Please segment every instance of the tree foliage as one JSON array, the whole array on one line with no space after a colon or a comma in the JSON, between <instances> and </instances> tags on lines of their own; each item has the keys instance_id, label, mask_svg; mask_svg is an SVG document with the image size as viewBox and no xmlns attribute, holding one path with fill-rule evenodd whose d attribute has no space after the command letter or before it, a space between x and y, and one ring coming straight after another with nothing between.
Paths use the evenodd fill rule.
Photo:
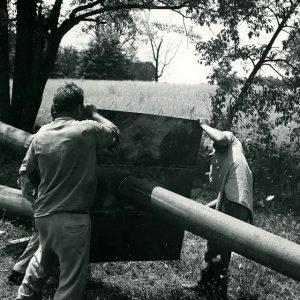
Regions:
<instances>
[{"instance_id":1,"label":"tree foliage","mask_svg":"<svg viewBox=\"0 0 300 300\"><path fill-rule=\"evenodd\" d=\"M243 142L251 168L253 172L256 189L266 190L270 186L269 192L290 189L295 195L300 177L300 165L296 163L299 159L299 139L296 134L298 128L290 125L292 143L280 140L287 137L273 134L278 124L289 124L293 120L299 122L299 86L298 82L299 66L297 40L297 34L299 30L299 1L245 0L247 1L211 1L206 10L199 11L192 9L193 18L202 26L207 26L214 33L210 39L200 41L197 45L200 62L206 65L212 66L213 70L209 77L210 82L217 85L216 93L211 96L213 111L213 119L214 123L224 129L237 129ZM263 78L260 73L268 68L277 75L278 79ZM234 68L236 64L243 67L246 72L246 78L240 78Z\"/></svg>"},{"instance_id":2,"label":"tree foliage","mask_svg":"<svg viewBox=\"0 0 300 300\"><path fill-rule=\"evenodd\" d=\"M151 59L154 65L153 76L156 82L162 77L166 68L172 61L174 59L181 44L181 40L170 43L167 39L165 31L169 31L170 34L169 26L166 24L164 25L152 22L150 22L150 12L142 14L141 13L139 19L140 27L139 31L140 41L145 44L150 46L151 52Z\"/></svg>"},{"instance_id":3,"label":"tree foliage","mask_svg":"<svg viewBox=\"0 0 300 300\"><path fill-rule=\"evenodd\" d=\"M138 24L138 28L137 33L139 42L148 46L148 44L151 51L150 56L154 66L153 72L154 80L157 82L163 75L166 69L170 64L176 56L184 38L189 39L192 41L199 40L202 38L193 31L193 27L185 28L187 27L171 24L156 22L151 21L151 16L150 12L145 12L142 14L141 12L136 18L136 23Z\"/></svg>"},{"instance_id":4,"label":"tree foliage","mask_svg":"<svg viewBox=\"0 0 300 300\"><path fill-rule=\"evenodd\" d=\"M121 29L112 22L109 24L100 24L95 27L89 28L91 38L86 48L79 50L71 46L61 48L59 49L54 69L51 75L52 78L74 78L120 80L154 80L153 72L154 66L148 62L139 62L136 58L136 50L135 45L136 31L133 26L127 30L124 25Z\"/></svg>"},{"instance_id":5,"label":"tree foliage","mask_svg":"<svg viewBox=\"0 0 300 300\"><path fill-rule=\"evenodd\" d=\"M57 56L55 63L54 68L50 76L52 78L76 78L77 76L76 70L78 66L80 55L80 54L79 50L78 50L72 46L68 46L60 48L59 48Z\"/></svg>"},{"instance_id":6,"label":"tree foliage","mask_svg":"<svg viewBox=\"0 0 300 300\"><path fill-rule=\"evenodd\" d=\"M292 145L283 141L279 143L272 134L275 126L274 122L264 119L258 119L254 117L251 119L252 125L247 132L247 137L242 140L249 164L254 175L254 182L255 190L261 192L265 195L280 195L279 200L285 193L285 197L290 199L295 204L299 206L300 202L299 193L300 169L299 158L300 160L300 143L295 141Z\"/></svg>"},{"instance_id":7,"label":"tree foliage","mask_svg":"<svg viewBox=\"0 0 300 300\"><path fill-rule=\"evenodd\" d=\"M213 71L210 77L210 82L218 85L217 93L212 98L215 119L222 117L221 109L225 108L226 119L229 127L241 117L252 114L254 110L259 113L259 109L267 110L257 101L258 92L253 85L262 83L257 80L259 72L263 67L271 68L286 82L291 83L291 78L287 78L281 69L294 68L294 63L288 60L286 49L295 31L299 29L298 10L300 1L253 1L222 1L214 2L214 10L201 12L207 17L200 19L196 17L197 21L202 25L207 25L218 24L220 30L211 40L198 42L197 47L201 61L206 65L214 66ZM237 79L232 65L235 61L242 64L249 74L247 78ZM284 31L289 38L279 47L275 42ZM256 39L263 35L270 37L266 44L258 44ZM283 96L282 87L278 90L278 96L275 102L279 104ZM294 92L293 85L289 84L284 92L288 95ZM248 39L248 44L243 43L243 36L246 32ZM272 100L265 104L270 108ZM285 101L291 101L291 97L287 96ZM263 97L266 101L265 87ZM277 92L273 90L271 94ZM295 102L298 97L294 97ZM243 26L244 30L239 29Z\"/></svg>"},{"instance_id":8,"label":"tree foliage","mask_svg":"<svg viewBox=\"0 0 300 300\"><path fill-rule=\"evenodd\" d=\"M17 127L28 131L32 130L41 102L44 89L47 81L53 69L61 40L66 33L79 23L86 22L93 24L104 24L110 21L123 26L124 22L130 22L130 12L134 9L177 9L194 5L195 1L177 0L164 1L154 0L147 1L95 0L74 0L70 1L54 0L52 2L40 0L18 0L13 2L9 2L9 7L6 1L1 1L4 5L1 11L5 12L7 5L11 10L11 15L16 18L16 39L12 94L11 100L7 92L1 99L1 119ZM9 83L9 73L5 71L1 79L1 84L7 86ZM7 49L8 42L5 37L0 36L0 45ZM7 23L2 27L1 32L6 32Z\"/></svg>"},{"instance_id":9,"label":"tree foliage","mask_svg":"<svg viewBox=\"0 0 300 300\"><path fill-rule=\"evenodd\" d=\"M128 29L132 23L132 11L139 9L172 9L197 21L198 24L211 27L215 24L221 25L221 30L215 37L208 41L203 41L198 44L198 50L201 57L208 64L213 65L217 64L216 71L221 67L226 65L226 61L253 61L253 68L247 79L243 82L241 92L237 95L230 95L229 120L234 118L243 107L256 76L263 65L267 65L271 68L281 67L284 63L282 54L287 50L281 51L273 47L279 33L286 29L291 34L298 26L297 12L299 0L284 1L280 0L276 1L266 0L225 1L201 0L197 1L177 0L162 1L158 0L136 1L114 0L75 0L71 1L55 0L49 3L41 0L18 0L10 3L11 12L8 13L16 18L16 37L12 95L11 100L7 94L1 100L3 109L2 114L8 116L9 123L17 127L30 131L41 103L44 87L53 69L61 40L66 33L79 23L85 23L89 25L114 23L120 30L124 28ZM254 41L263 31L272 35L270 41L264 45L251 44L247 45L242 44L239 26L245 22L249 39ZM0 82L6 86L9 81L9 75L4 75ZM6 47L6 39L1 36L0 43ZM222 97L214 102L221 105L223 101ZM218 75L211 78L214 82L218 83ZM230 74L234 75L233 69Z\"/></svg>"},{"instance_id":10,"label":"tree foliage","mask_svg":"<svg viewBox=\"0 0 300 300\"><path fill-rule=\"evenodd\" d=\"M87 49L82 52L79 62L79 68L78 73L81 78L92 79L111 79L115 80L127 78L127 67L130 61L127 59L122 47L119 36L110 30L110 31L106 33L107 27L103 27L102 30L97 31L95 38L91 40L89 44Z\"/></svg>"}]
</instances>

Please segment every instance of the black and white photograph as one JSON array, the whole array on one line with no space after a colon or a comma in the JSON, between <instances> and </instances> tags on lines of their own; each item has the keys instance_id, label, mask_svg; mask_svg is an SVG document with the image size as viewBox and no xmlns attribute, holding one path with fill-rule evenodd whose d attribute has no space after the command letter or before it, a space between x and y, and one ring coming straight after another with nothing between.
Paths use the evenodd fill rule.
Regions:
<instances>
[{"instance_id":1,"label":"black and white photograph","mask_svg":"<svg viewBox=\"0 0 300 300\"><path fill-rule=\"evenodd\" d=\"M300 0L14 0L0 0L0 300L298 300L300 296Z\"/></svg>"}]
</instances>

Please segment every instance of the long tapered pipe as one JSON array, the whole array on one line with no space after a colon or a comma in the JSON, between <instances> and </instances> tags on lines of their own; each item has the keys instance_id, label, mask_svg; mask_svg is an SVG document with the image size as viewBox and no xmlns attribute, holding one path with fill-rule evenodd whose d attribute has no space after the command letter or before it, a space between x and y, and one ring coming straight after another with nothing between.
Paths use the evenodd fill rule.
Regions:
<instances>
[{"instance_id":1,"label":"long tapered pipe","mask_svg":"<svg viewBox=\"0 0 300 300\"><path fill-rule=\"evenodd\" d=\"M10 216L16 216L26 218L33 218L33 210L30 202L28 201L22 196L22 192L20 190L0 185L0 207L2 211L6 214Z\"/></svg>"},{"instance_id":2,"label":"long tapered pipe","mask_svg":"<svg viewBox=\"0 0 300 300\"><path fill-rule=\"evenodd\" d=\"M149 207L153 212L161 217L168 219L176 225L180 225L188 231L226 247L239 254L296 280L300 281L300 245L244 222L200 204L156 185L146 180L132 177L127 177L121 184L118 191L129 200L133 200Z\"/></svg>"},{"instance_id":3,"label":"long tapered pipe","mask_svg":"<svg viewBox=\"0 0 300 300\"><path fill-rule=\"evenodd\" d=\"M15 152L21 154L25 154L26 150L25 143L29 140L32 135L30 133L26 132L14 127L0 121L0 144L4 145Z\"/></svg>"}]
</instances>

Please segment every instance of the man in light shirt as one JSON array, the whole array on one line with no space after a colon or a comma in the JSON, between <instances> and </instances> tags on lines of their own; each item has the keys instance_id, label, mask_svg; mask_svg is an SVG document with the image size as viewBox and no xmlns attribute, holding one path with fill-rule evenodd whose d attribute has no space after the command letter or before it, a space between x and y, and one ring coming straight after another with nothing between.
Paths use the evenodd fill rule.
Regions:
<instances>
[{"instance_id":1,"label":"man in light shirt","mask_svg":"<svg viewBox=\"0 0 300 300\"><path fill-rule=\"evenodd\" d=\"M39 247L39 235L35 226L31 237L23 253L19 257L12 270L8 277L9 284L21 284L25 274L28 265L32 257ZM26 172L26 168L28 157L29 152L28 151L22 161L19 171L19 177L17 181L18 184L21 189L23 197L27 200L33 205L35 201L37 194L37 190L30 182L27 176ZM28 149L32 141L36 134L30 136L30 137L25 143L25 148ZM51 114L53 121L55 118L55 113L53 105L51 108Z\"/></svg>"},{"instance_id":2,"label":"man in light shirt","mask_svg":"<svg viewBox=\"0 0 300 300\"><path fill-rule=\"evenodd\" d=\"M200 125L213 142L213 150L209 177L214 189L218 196L217 199L207 205L229 215L243 221L252 221L253 207L253 182L252 173L245 158L241 142L234 136L232 132L219 130L209 126L208 120L203 118L199 120ZM208 241L204 260L205 260L202 270L201 278L196 284L183 286L194 289L200 294L213 297L217 295L219 298L226 299L227 295L228 275L228 271L231 255L231 251L217 244Z\"/></svg>"},{"instance_id":3,"label":"man in light shirt","mask_svg":"<svg viewBox=\"0 0 300 300\"><path fill-rule=\"evenodd\" d=\"M91 105L83 106L83 90L72 83L63 86L58 89L53 100L53 109L55 113L55 120L41 128L33 140L29 150L26 172L31 183L38 188L38 194L34 206L35 223L39 233L40 246L30 262L23 281L18 291L18 299L40 299L43 285L46 281L53 266L59 261L60 269L59 284L53 299L83 299L86 285L89 257L90 233L90 221L89 210L94 199L97 185L96 168L97 155L101 155L101 150L114 145L118 139L119 130L113 123L99 115L95 106ZM91 120L83 120L84 115Z\"/></svg>"}]
</instances>

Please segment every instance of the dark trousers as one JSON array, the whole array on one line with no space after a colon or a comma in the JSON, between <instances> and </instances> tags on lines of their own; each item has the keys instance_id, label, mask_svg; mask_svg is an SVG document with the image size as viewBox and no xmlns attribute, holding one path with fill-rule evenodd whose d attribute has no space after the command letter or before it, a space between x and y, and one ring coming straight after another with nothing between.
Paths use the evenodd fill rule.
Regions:
<instances>
[{"instance_id":1,"label":"dark trousers","mask_svg":"<svg viewBox=\"0 0 300 300\"><path fill-rule=\"evenodd\" d=\"M209 262L215 258L219 255L221 256L221 261L225 262L224 263L224 266L228 267L230 261L231 255L231 251L226 248L223 248L222 245L216 244L208 240L207 245L207 250L205 254L205 262ZM247 222L249 219L249 209L244 206L238 203L233 202L226 200L221 210L224 213L237 219Z\"/></svg>"},{"instance_id":2,"label":"dark trousers","mask_svg":"<svg viewBox=\"0 0 300 300\"><path fill-rule=\"evenodd\" d=\"M202 277L200 283L205 285L213 293L219 293L225 297L227 293L228 277L228 268L230 263L231 255L231 251L225 247L221 247L223 246L209 241L207 243L207 250L204 259L207 264L206 268L202 270ZM225 200L223 205L221 211L233 217L246 222L250 219L250 213L247 207L237 203L231 201Z\"/></svg>"}]
</instances>

